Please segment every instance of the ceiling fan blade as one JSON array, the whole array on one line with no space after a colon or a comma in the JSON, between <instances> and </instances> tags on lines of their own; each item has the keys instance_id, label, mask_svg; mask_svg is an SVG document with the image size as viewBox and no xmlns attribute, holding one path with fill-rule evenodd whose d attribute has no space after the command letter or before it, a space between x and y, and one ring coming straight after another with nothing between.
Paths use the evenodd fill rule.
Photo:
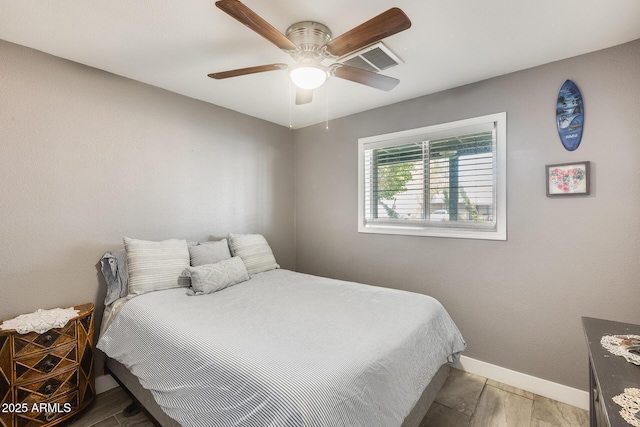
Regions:
<instances>
[{"instance_id":1,"label":"ceiling fan blade","mask_svg":"<svg viewBox=\"0 0 640 427\"><path fill-rule=\"evenodd\" d=\"M269 41L281 49L287 51L294 51L298 48L294 43L287 39L285 35L280 32L274 27L238 0L219 0L215 4L220 9Z\"/></svg>"},{"instance_id":2,"label":"ceiling fan blade","mask_svg":"<svg viewBox=\"0 0 640 427\"><path fill-rule=\"evenodd\" d=\"M313 90L311 89L302 89L298 88L296 91L296 97L295 104L297 105L301 105L306 104L312 102L313 96Z\"/></svg>"},{"instance_id":3,"label":"ceiling fan blade","mask_svg":"<svg viewBox=\"0 0 640 427\"><path fill-rule=\"evenodd\" d=\"M336 68L333 71L333 75L337 77L386 91L393 89L399 82L398 79L376 73L358 68L341 64L335 64Z\"/></svg>"},{"instance_id":4,"label":"ceiling fan blade","mask_svg":"<svg viewBox=\"0 0 640 427\"><path fill-rule=\"evenodd\" d=\"M354 51L372 44L387 37L407 29L411 27L411 22L405 13L400 8L392 8L356 27L332 40L325 45L326 52L335 57L341 57Z\"/></svg>"},{"instance_id":5,"label":"ceiling fan blade","mask_svg":"<svg viewBox=\"0 0 640 427\"><path fill-rule=\"evenodd\" d=\"M279 63L273 64L258 66L249 67L245 68L226 71L208 74L209 77L216 79L222 79L239 76L257 73L269 71L279 70L288 68L288 64Z\"/></svg>"}]
</instances>

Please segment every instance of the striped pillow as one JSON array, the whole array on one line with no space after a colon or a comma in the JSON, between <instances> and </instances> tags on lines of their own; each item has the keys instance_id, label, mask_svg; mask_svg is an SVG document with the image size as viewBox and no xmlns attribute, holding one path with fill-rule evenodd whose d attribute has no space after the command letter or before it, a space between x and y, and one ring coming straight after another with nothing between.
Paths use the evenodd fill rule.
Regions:
<instances>
[{"instance_id":1,"label":"striped pillow","mask_svg":"<svg viewBox=\"0 0 640 427\"><path fill-rule=\"evenodd\" d=\"M259 234L229 234L229 244L232 255L241 257L245 265L247 270L250 275L274 269L280 268L276 261L272 251L265 238Z\"/></svg>"},{"instance_id":2,"label":"striped pillow","mask_svg":"<svg viewBox=\"0 0 640 427\"><path fill-rule=\"evenodd\" d=\"M172 239L158 242L132 239L125 236L124 241L127 258L129 281L129 295L140 295L148 292L178 287L178 278L183 270L190 265L189 251L185 240Z\"/></svg>"},{"instance_id":3,"label":"striped pillow","mask_svg":"<svg viewBox=\"0 0 640 427\"><path fill-rule=\"evenodd\" d=\"M227 259L231 258L228 245L227 239L223 239L219 241L209 242L205 242L189 247L189 251L191 262L191 266L199 266L209 264L214 264Z\"/></svg>"}]
</instances>

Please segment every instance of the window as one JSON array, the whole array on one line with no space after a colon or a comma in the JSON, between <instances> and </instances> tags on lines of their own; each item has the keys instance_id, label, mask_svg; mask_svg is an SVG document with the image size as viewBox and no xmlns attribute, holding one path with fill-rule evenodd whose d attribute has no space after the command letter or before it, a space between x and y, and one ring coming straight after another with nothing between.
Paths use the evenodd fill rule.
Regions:
<instances>
[{"instance_id":1,"label":"window","mask_svg":"<svg viewBox=\"0 0 640 427\"><path fill-rule=\"evenodd\" d=\"M389 134L359 139L359 232L500 240L506 240L506 112L491 115Z\"/></svg>"}]
</instances>

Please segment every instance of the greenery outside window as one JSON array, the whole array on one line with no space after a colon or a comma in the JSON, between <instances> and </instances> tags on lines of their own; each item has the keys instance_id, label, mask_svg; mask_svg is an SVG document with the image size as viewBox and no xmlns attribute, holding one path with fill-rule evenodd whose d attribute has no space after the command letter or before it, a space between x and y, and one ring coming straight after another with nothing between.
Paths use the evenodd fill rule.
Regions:
<instances>
[{"instance_id":1,"label":"greenery outside window","mask_svg":"<svg viewBox=\"0 0 640 427\"><path fill-rule=\"evenodd\" d=\"M388 134L359 139L359 232L500 240L506 240L506 112L491 115Z\"/></svg>"}]
</instances>

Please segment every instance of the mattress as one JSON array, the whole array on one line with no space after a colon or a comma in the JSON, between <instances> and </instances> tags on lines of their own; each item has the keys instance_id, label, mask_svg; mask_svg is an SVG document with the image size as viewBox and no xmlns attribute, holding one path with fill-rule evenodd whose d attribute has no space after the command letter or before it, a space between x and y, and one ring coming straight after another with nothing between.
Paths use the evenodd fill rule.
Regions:
<instances>
[{"instance_id":1,"label":"mattress","mask_svg":"<svg viewBox=\"0 0 640 427\"><path fill-rule=\"evenodd\" d=\"M438 301L426 295L324 278L283 270L273 270L252 276L251 280L209 295L188 296L184 287L140 295L123 303L104 329L97 346L109 356L127 367L151 393L165 413L185 426L400 426L442 363L454 361L466 345L456 325Z\"/></svg>"}]
</instances>

